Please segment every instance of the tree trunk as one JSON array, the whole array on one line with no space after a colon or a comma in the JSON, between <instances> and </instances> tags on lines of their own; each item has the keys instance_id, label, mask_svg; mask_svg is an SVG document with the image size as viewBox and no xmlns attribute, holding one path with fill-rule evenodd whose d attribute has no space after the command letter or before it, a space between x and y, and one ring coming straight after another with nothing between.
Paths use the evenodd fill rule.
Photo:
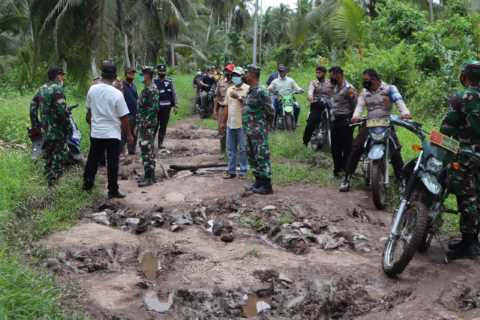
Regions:
<instances>
[{"instance_id":1,"label":"tree trunk","mask_svg":"<svg viewBox=\"0 0 480 320\"><path fill-rule=\"evenodd\" d=\"M90 59L91 71L92 77L95 78L99 76L98 70L97 68L95 54L92 54Z\"/></svg>"},{"instance_id":2,"label":"tree trunk","mask_svg":"<svg viewBox=\"0 0 480 320\"><path fill-rule=\"evenodd\" d=\"M127 68L131 67L131 63L129 53L129 43L128 36L125 32L124 37L124 64Z\"/></svg>"},{"instance_id":3,"label":"tree trunk","mask_svg":"<svg viewBox=\"0 0 480 320\"><path fill-rule=\"evenodd\" d=\"M253 62L252 60L253 65L257 65L257 51L258 31L258 15L259 5L258 1L260 0L256 0L255 5L254 27L253 42Z\"/></svg>"},{"instance_id":4,"label":"tree trunk","mask_svg":"<svg viewBox=\"0 0 480 320\"><path fill-rule=\"evenodd\" d=\"M175 48L175 46L174 42L171 42L170 45L170 53L171 65L174 66L176 65Z\"/></svg>"}]
</instances>

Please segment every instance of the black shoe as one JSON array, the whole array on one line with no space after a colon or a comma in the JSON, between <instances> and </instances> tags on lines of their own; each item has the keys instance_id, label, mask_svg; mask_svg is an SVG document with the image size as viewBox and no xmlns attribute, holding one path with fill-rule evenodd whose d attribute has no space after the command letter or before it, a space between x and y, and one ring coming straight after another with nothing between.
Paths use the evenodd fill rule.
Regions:
<instances>
[{"instance_id":1,"label":"black shoe","mask_svg":"<svg viewBox=\"0 0 480 320\"><path fill-rule=\"evenodd\" d=\"M232 179L236 178L236 174L231 174L227 172L225 172L224 176L223 174L223 179L228 179L226 180L231 179Z\"/></svg>"},{"instance_id":2,"label":"black shoe","mask_svg":"<svg viewBox=\"0 0 480 320\"><path fill-rule=\"evenodd\" d=\"M143 181L138 182L138 187L142 188L150 186L154 184L155 184L155 183L154 179L150 178L146 178L142 180Z\"/></svg>"},{"instance_id":3,"label":"black shoe","mask_svg":"<svg viewBox=\"0 0 480 320\"><path fill-rule=\"evenodd\" d=\"M447 257L451 260L470 258L474 258L480 256L480 247L476 238L475 234L463 234L460 242L451 245L452 249L447 252Z\"/></svg>"},{"instance_id":4,"label":"black shoe","mask_svg":"<svg viewBox=\"0 0 480 320\"><path fill-rule=\"evenodd\" d=\"M352 179L348 176L346 176L343 181L339 189L340 192L346 192L350 191L351 184L350 180Z\"/></svg>"},{"instance_id":5,"label":"black shoe","mask_svg":"<svg viewBox=\"0 0 480 320\"><path fill-rule=\"evenodd\" d=\"M255 193L264 195L273 194L273 191L271 183L271 179L265 178L259 178L260 180L260 186L252 189L252 192Z\"/></svg>"},{"instance_id":6,"label":"black shoe","mask_svg":"<svg viewBox=\"0 0 480 320\"><path fill-rule=\"evenodd\" d=\"M258 177L255 177L255 182L252 184L246 185L245 188L249 191L250 191L256 188L260 187L260 181Z\"/></svg>"},{"instance_id":7,"label":"black shoe","mask_svg":"<svg viewBox=\"0 0 480 320\"><path fill-rule=\"evenodd\" d=\"M121 192L117 190L118 191L113 192L109 192L108 194L108 198L111 199L117 198L118 199L122 199L126 197L126 194Z\"/></svg>"}]
</instances>

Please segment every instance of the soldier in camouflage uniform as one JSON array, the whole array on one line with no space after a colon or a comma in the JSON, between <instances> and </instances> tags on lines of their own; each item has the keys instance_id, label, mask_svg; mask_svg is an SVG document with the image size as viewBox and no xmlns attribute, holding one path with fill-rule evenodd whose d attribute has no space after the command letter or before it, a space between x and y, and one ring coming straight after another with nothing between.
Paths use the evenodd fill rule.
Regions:
<instances>
[{"instance_id":1,"label":"soldier in camouflage uniform","mask_svg":"<svg viewBox=\"0 0 480 320\"><path fill-rule=\"evenodd\" d=\"M441 132L460 140L461 150L473 152L480 158L480 61L469 61L463 65L461 77L461 81L465 89L458 92L449 99L449 110L442 124ZM460 227L462 235L462 241L450 245L448 255L450 259L458 259L479 256L480 248L478 244L478 231L480 219L480 182L479 175L480 165L473 155L466 155L461 153L458 160L460 164L460 170L452 173L452 188L457 197L457 202L460 213Z\"/></svg>"},{"instance_id":2,"label":"soldier in camouflage uniform","mask_svg":"<svg viewBox=\"0 0 480 320\"><path fill-rule=\"evenodd\" d=\"M275 112L271 104L271 99L266 89L259 86L260 70L257 66L249 66L245 79L246 82L250 87L249 91L245 100L243 114L243 125L247 139L247 152L250 166L256 179L255 183L250 188L254 193L265 194L269 194L273 193L271 181L272 175L268 137L268 132L273 124Z\"/></svg>"},{"instance_id":3,"label":"soldier in camouflage uniform","mask_svg":"<svg viewBox=\"0 0 480 320\"><path fill-rule=\"evenodd\" d=\"M137 120L141 153L142 160L144 165L144 177L143 181L139 182L139 187L146 187L155 183L155 154L154 149L156 130L158 123L159 99L160 93L153 81L154 70L150 67L146 67L141 71L143 72L145 88L143 90L139 99L137 115Z\"/></svg>"},{"instance_id":4,"label":"soldier in camouflage uniform","mask_svg":"<svg viewBox=\"0 0 480 320\"><path fill-rule=\"evenodd\" d=\"M56 67L52 67L48 72L49 82L42 86L34 97L30 106L30 114L32 125L32 129L37 128L41 128L41 130L44 142L43 147L43 155L45 159L45 173L47 177L49 186L53 186L63 173L64 168L69 156L67 142L72 133L73 129L70 122L63 88L64 74L63 69ZM37 114L40 112L40 120Z\"/></svg>"}]
</instances>

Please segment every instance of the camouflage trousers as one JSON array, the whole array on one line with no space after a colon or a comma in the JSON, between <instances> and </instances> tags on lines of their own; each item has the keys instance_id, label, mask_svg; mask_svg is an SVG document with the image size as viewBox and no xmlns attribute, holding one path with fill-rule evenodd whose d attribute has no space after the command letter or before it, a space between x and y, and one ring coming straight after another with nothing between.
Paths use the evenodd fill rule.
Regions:
<instances>
[{"instance_id":1,"label":"camouflage trousers","mask_svg":"<svg viewBox=\"0 0 480 320\"><path fill-rule=\"evenodd\" d=\"M480 166L469 159L461 159L460 163L461 165L460 170L453 173L452 178L452 186L457 199L457 205L460 212L460 229L462 233L468 234L477 233L480 220L480 174L479 172Z\"/></svg>"},{"instance_id":2,"label":"camouflage trousers","mask_svg":"<svg viewBox=\"0 0 480 320\"><path fill-rule=\"evenodd\" d=\"M139 144L141 152L141 156L144 167L145 178L149 178L154 177L155 169L156 165L155 156L155 148L154 150L156 131L156 124L149 124L148 126L141 124L139 127Z\"/></svg>"},{"instance_id":3,"label":"camouflage trousers","mask_svg":"<svg viewBox=\"0 0 480 320\"><path fill-rule=\"evenodd\" d=\"M62 175L64 171L64 167L68 160L69 154L68 148L66 144L62 139L61 141L55 140L46 140L43 145L43 153L45 161L45 173L47 177L48 183L49 186L53 186Z\"/></svg>"},{"instance_id":4,"label":"camouflage trousers","mask_svg":"<svg viewBox=\"0 0 480 320\"><path fill-rule=\"evenodd\" d=\"M247 149L248 161L251 168L254 176L257 177L271 179L272 177L272 171L268 138L268 134L260 131L254 131L246 129Z\"/></svg>"}]
</instances>

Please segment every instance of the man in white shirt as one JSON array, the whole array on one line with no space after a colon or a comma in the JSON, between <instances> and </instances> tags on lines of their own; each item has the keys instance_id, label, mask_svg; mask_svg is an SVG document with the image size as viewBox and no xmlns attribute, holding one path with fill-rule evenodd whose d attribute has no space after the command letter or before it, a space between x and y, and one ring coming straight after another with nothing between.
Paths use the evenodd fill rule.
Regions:
<instances>
[{"instance_id":1,"label":"man in white shirt","mask_svg":"<svg viewBox=\"0 0 480 320\"><path fill-rule=\"evenodd\" d=\"M87 118L91 128L90 133L90 149L87 162L84 173L84 182L83 189L88 191L93 188L99 162L103 155L107 152L108 194L108 198L124 198L125 194L119 192L118 179L119 160L121 145L121 139L122 127L128 134L128 142L133 143L134 138L129 128L128 116L129 111L122 92L114 87L113 83L117 77L115 65L109 61L104 61L102 65L102 81L92 86L89 90L87 96L87 107L88 111Z\"/></svg>"},{"instance_id":2,"label":"man in white shirt","mask_svg":"<svg viewBox=\"0 0 480 320\"><path fill-rule=\"evenodd\" d=\"M276 96L274 103L276 114L280 114L282 112L281 108L280 97L296 93L303 93L304 91L296 82L295 80L287 76L289 69L283 65L279 67L279 78L276 79L269 85L268 90ZM295 121L298 122L300 111L299 105L295 104L294 111Z\"/></svg>"},{"instance_id":3,"label":"man in white shirt","mask_svg":"<svg viewBox=\"0 0 480 320\"><path fill-rule=\"evenodd\" d=\"M237 175L237 158L240 165L240 177L244 177L247 173L248 167L248 162L246 150L246 137L243 129L242 116L244 100L248 93L250 87L243 82L244 71L241 67L237 67L233 70L232 79L233 86L231 86L227 89L225 97L225 103L227 107L226 127L227 127L226 137L228 160L228 171L223 178L228 179L234 179Z\"/></svg>"}]
</instances>

